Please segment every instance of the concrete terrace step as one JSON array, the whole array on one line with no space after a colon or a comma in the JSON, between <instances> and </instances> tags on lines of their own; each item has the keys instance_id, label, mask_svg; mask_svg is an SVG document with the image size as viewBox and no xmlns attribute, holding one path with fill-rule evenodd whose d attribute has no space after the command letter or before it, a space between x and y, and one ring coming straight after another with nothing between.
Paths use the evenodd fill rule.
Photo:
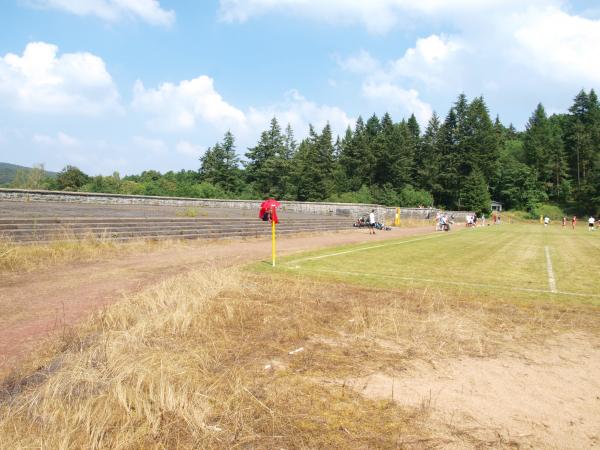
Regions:
<instances>
[{"instance_id":1,"label":"concrete terrace step","mask_svg":"<svg viewBox=\"0 0 600 450\"><path fill-rule=\"evenodd\" d=\"M65 224L55 225L49 225L49 224L37 226L30 224L23 224L11 227L7 226L0 228L0 233L4 231L8 232L13 231L40 232L53 230L64 231L101 230L128 230L141 228L142 229L169 228L175 229L182 228L204 228L208 229L213 228L227 229L232 228L258 228L256 229L270 228L270 225L262 222L254 223L163 223L155 224L141 223L121 224L99 223L92 223L84 225L69 225ZM308 221L304 222L287 222L278 224L278 228L282 228L298 226L316 226L321 225L347 227L352 225L348 222L331 222Z\"/></svg>"},{"instance_id":2,"label":"concrete terrace step","mask_svg":"<svg viewBox=\"0 0 600 450\"><path fill-rule=\"evenodd\" d=\"M104 223L126 224L131 223L230 223L262 223L259 218L125 218L96 217L92 218L0 218L0 226L10 226L22 224L34 224L38 225L51 224L68 224L72 225L77 224ZM281 223L293 222L291 223L316 221L323 222L347 222L352 220L347 218L322 216L316 216L313 218L298 218L282 219Z\"/></svg>"},{"instance_id":3,"label":"concrete terrace step","mask_svg":"<svg viewBox=\"0 0 600 450\"><path fill-rule=\"evenodd\" d=\"M20 229L33 230L58 229L74 229L108 228L112 229L121 228L154 227L230 227L234 226L261 227L270 226L266 223L257 221L247 222L215 222L141 222L137 221L124 223L120 222L94 222L84 223L41 223L43 224L34 223L0 224L0 232L4 230L16 230ZM351 225L351 221L339 221L301 220L297 221L288 221L282 222L277 226L284 226L309 225L314 223L345 226Z\"/></svg>"},{"instance_id":4,"label":"concrete terrace step","mask_svg":"<svg viewBox=\"0 0 600 450\"><path fill-rule=\"evenodd\" d=\"M194 239L223 239L237 237L256 237L269 235L271 231L270 225L255 217L225 218L185 218L162 217L142 218L87 217L74 217L64 218L47 217L43 218L0 218L0 238L25 243L79 240L89 238L115 240L146 239ZM334 231L352 228L352 222L349 218L337 217L315 216L303 218L283 218L277 229L279 234Z\"/></svg>"},{"instance_id":5,"label":"concrete terrace step","mask_svg":"<svg viewBox=\"0 0 600 450\"><path fill-rule=\"evenodd\" d=\"M209 232L198 233L176 234L169 233L152 235L144 234L123 235L99 238L104 239L111 241L123 241L148 239L155 240L178 239L202 239L211 240L235 238L241 238L264 237L270 236L270 231L265 230L261 231L245 231L237 233ZM45 244L59 241L64 242L76 242L82 239L65 239L60 237L52 238L46 236L35 237L29 236L29 239L20 239L15 241L16 243L27 244ZM321 228L298 228L278 231L278 235L285 235L303 233L317 233L339 231L344 229Z\"/></svg>"},{"instance_id":6,"label":"concrete terrace step","mask_svg":"<svg viewBox=\"0 0 600 450\"><path fill-rule=\"evenodd\" d=\"M213 233L236 234L244 232L253 233L263 232L270 233L270 228L260 227L167 227L145 228L141 228L118 229L111 229L101 228L97 229L65 230L16 230L0 232L0 236L7 238L20 239L28 236L39 237L44 236L67 237L71 236L75 237L96 236L114 236L127 234L130 235L153 235L159 233L184 234L189 233ZM278 232L300 229L329 230L334 229L348 229L351 227L322 224L321 225L307 226L298 225L296 226L278 227Z\"/></svg>"}]
</instances>

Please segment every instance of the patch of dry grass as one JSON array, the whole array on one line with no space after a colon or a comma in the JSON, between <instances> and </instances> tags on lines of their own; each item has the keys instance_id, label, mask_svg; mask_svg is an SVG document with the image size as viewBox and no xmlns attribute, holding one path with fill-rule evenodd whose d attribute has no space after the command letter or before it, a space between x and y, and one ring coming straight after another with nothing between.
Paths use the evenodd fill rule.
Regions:
<instances>
[{"instance_id":1,"label":"patch of dry grass","mask_svg":"<svg viewBox=\"0 0 600 450\"><path fill-rule=\"evenodd\" d=\"M368 400L337 381L378 371L398 371L419 360L465 355L492 356L504 351L514 351L525 343L540 342L555 333L572 328L597 333L598 324L588 308L563 308L547 303L525 306L489 301L485 304L471 298L453 299L438 291L391 291L281 277L216 271L207 273L196 272L170 280L106 309L77 330L63 334L44 350L37 372L25 367L4 380L0 394L0 448L179 448L259 447L264 448L430 448L465 442L476 446L472 436L459 435L452 427L431 426L428 407L408 409L391 402Z\"/></svg>"},{"instance_id":2,"label":"patch of dry grass","mask_svg":"<svg viewBox=\"0 0 600 450\"><path fill-rule=\"evenodd\" d=\"M172 245L172 241L139 240L124 242L120 242L109 239L89 237L82 239L71 239L59 240L49 243L24 245L7 240L0 239L0 273L15 272L27 272L45 266L76 261L90 261L113 255L118 255L143 251L150 251Z\"/></svg>"}]
</instances>

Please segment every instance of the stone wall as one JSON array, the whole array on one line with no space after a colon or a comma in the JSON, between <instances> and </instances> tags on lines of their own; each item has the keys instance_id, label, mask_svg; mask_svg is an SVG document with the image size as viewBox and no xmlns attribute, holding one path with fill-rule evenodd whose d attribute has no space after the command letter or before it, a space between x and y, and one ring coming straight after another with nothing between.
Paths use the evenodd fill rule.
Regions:
<instances>
[{"instance_id":1,"label":"stone wall","mask_svg":"<svg viewBox=\"0 0 600 450\"><path fill-rule=\"evenodd\" d=\"M93 193L13 189L0 188L0 200L11 201L59 202L128 205L165 206L243 209L258 210L261 200L198 199L194 198L168 197ZM395 215L396 209L373 204L334 203L314 202L281 201L281 210L308 214L345 216L354 218L368 213L374 208L379 221L392 221ZM422 219L433 219L439 210L433 208L401 208L401 218ZM456 220L463 220L466 212L447 212L454 214Z\"/></svg>"}]
</instances>

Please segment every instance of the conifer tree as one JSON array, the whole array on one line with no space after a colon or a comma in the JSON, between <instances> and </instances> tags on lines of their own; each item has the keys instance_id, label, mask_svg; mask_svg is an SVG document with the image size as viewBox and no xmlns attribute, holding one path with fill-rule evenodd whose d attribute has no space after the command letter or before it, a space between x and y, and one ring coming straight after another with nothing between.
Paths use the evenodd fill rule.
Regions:
<instances>
[{"instance_id":1,"label":"conifer tree","mask_svg":"<svg viewBox=\"0 0 600 450\"><path fill-rule=\"evenodd\" d=\"M237 192L240 186L240 180L239 159L235 150L235 140L233 134L228 130L224 136L222 143L216 143L213 147L208 149L201 158L200 179L218 186L229 192Z\"/></svg>"},{"instance_id":2,"label":"conifer tree","mask_svg":"<svg viewBox=\"0 0 600 450\"><path fill-rule=\"evenodd\" d=\"M263 196L284 197L286 192L286 185L288 173L288 156L291 151L291 147L293 140L293 134L287 138L282 135L280 127L276 118L272 118L269 129L262 132L259 141L255 147L249 149L245 156L248 160L245 173L248 182L253 185L255 190Z\"/></svg>"},{"instance_id":3,"label":"conifer tree","mask_svg":"<svg viewBox=\"0 0 600 450\"><path fill-rule=\"evenodd\" d=\"M293 161L294 171L294 183L296 187L296 191L297 199L303 201L319 201L327 198L331 194L333 187L332 179L333 171L333 147L332 142L331 127L327 123L321 135L317 134L311 124L309 128L309 136L302 141Z\"/></svg>"},{"instance_id":4,"label":"conifer tree","mask_svg":"<svg viewBox=\"0 0 600 450\"><path fill-rule=\"evenodd\" d=\"M478 169L474 169L472 173L467 176L463 185L459 204L463 209L475 211L479 215L490 212L491 204L491 200L484 174Z\"/></svg>"},{"instance_id":5,"label":"conifer tree","mask_svg":"<svg viewBox=\"0 0 600 450\"><path fill-rule=\"evenodd\" d=\"M417 185L421 188L431 193L435 203L440 201L443 188L441 184L440 175L442 171L442 156L440 146L440 130L441 126L438 115L434 112L429 121L423 137L421 146L419 147L418 156L415 161L417 178Z\"/></svg>"}]
</instances>

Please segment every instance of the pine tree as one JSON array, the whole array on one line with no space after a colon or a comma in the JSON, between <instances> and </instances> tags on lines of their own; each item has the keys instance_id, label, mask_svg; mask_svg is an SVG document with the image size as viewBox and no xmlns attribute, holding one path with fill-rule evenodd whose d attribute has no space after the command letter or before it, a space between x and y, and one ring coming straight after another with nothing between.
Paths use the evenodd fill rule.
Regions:
<instances>
[{"instance_id":1,"label":"pine tree","mask_svg":"<svg viewBox=\"0 0 600 450\"><path fill-rule=\"evenodd\" d=\"M581 186L585 181L585 175L586 161L592 146L591 138L588 127L589 98L585 91L581 90L575 98L574 103L569 110L571 114L571 119L567 136L570 152L571 166L573 169L573 177L576 182L577 190L581 191Z\"/></svg>"},{"instance_id":2,"label":"pine tree","mask_svg":"<svg viewBox=\"0 0 600 450\"><path fill-rule=\"evenodd\" d=\"M489 213L491 206L491 200L486 181L483 174L479 169L476 169L465 178L465 182L460 197L460 205L465 209L474 211L479 215L483 213Z\"/></svg>"},{"instance_id":3,"label":"pine tree","mask_svg":"<svg viewBox=\"0 0 600 450\"><path fill-rule=\"evenodd\" d=\"M497 170L500 148L497 131L492 122L486 105L483 97L477 97L469 105L465 122L465 131L464 142L460 143L464 150L465 156L470 162L471 170L476 168L482 172L485 179L489 180Z\"/></svg>"},{"instance_id":4,"label":"pine tree","mask_svg":"<svg viewBox=\"0 0 600 450\"><path fill-rule=\"evenodd\" d=\"M441 164L442 169L439 175L439 181L441 188L439 203L448 207L455 207L458 202L458 197L460 186L459 178L461 175L461 157L458 148L460 142L459 127L459 123L455 109L451 108L441 128L440 128L438 145L440 150Z\"/></svg>"},{"instance_id":5,"label":"pine tree","mask_svg":"<svg viewBox=\"0 0 600 450\"><path fill-rule=\"evenodd\" d=\"M283 157L288 160L291 160L296 152L298 146L295 140L293 130L289 122L286 128L283 142L285 150Z\"/></svg>"},{"instance_id":6,"label":"pine tree","mask_svg":"<svg viewBox=\"0 0 600 450\"><path fill-rule=\"evenodd\" d=\"M201 158L200 179L218 186L229 192L237 192L240 187L240 178L239 159L235 151L235 140L233 135L229 130L224 134L223 143L216 143L213 147L208 149Z\"/></svg>"},{"instance_id":7,"label":"pine tree","mask_svg":"<svg viewBox=\"0 0 600 450\"><path fill-rule=\"evenodd\" d=\"M536 171L538 179L543 182L546 182L552 177L548 170L548 154L552 138L552 130L543 105L540 103L526 125L526 131L524 137L524 152L527 164Z\"/></svg>"},{"instance_id":8,"label":"pine tree","mask_svg":"<svg viewBox=\"0 0 600 450\"><path fill-rule=\"evenodd\" d=\"M317 134L311 124L309 128L309 136L302 141L296 154L293 161L294 173L293 177L296 188L296 196L298 200L305 201L320 201L326 199L331 195L333 187L332 178L334 166L331 127L327 124L321 135Z\"/></svg>"},{"instance_id":9,"label":"pine tree","mask_svg":"<svg viewBox=\"0 0 600 450\"><path fill-rule=\"evenodd\" d=\"M549 121L550 123L550 137L548 145L547 154L548 159L547 164L548 169L551 173L551 177L548 181L547 193L550 198L558 202L566 203L570 199L571 193L571 186L569 174L569 167L564 149L562 130L560 125L561 119L559 116L552 116Z\"/></svg>"},{"instance_id":10,"label":"pine tree","mask_svg":"<svg viewBox=\"0 0 600 450\"><path fill-rule=\"evenodd\" d=\"M259 141L255 147L249 149L245 156L248 160L245 173L247 178L247 181L253 185L255 190L264 196L281 198L285 196L287 189L286 187L289 167L289 156L293 151L294 142L293 141L293 134L287 137L282 135L280 127L276 118L272 118L269 129L262 132Z\"/></svg>"},{"instance_id":11,"label":"pine tree","mask_svg":"<svg viewBox=\"0 0 600 450\"><path fill-rule=\"evenodd\" d=\"M421 188L431 193L435 203L440 201L443 188L441 184L440 175L442 171L442 156L440 146L440 130L441 126L438 115L434 112L426 128L418 154L415 161L417 177L417 185Z\"/></svg>"}]
</instances>

